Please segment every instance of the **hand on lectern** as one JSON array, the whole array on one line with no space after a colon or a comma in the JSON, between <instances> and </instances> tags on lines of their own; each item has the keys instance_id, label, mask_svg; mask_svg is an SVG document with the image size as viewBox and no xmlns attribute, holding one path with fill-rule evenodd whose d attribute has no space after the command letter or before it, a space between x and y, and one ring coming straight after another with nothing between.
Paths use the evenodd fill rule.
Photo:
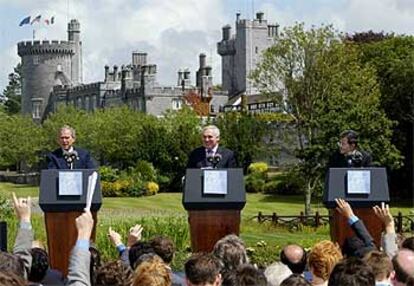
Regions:
<instances>
[{"instance_id":1,"label":"hand on lectern","mask_svg":"<svg viewBox=\"0 0 414 286\"><path fill-rule=\"evenodd\" d=\"M382 203L380 208L378 205L377 205L373 207L374 212L377 217L382 221L385 227L385 231L388 233L395 233L395 229L394 220L392 215L389 210L389 205L384 203Z\"/></svg>"},{"instance_id":2,"label":"hand on lectern","mask_svg":"<svg viewBox=\"0 0 414 286\"><path fill-rule=\"evenodd\" d=\"M19 221L28 222L30 222L31 216L31 198L30 196L26 198L17 198L14 192L12 193L13 197L13 203L15 212Z\"/></svg>"},{"instance_id":3,"label":"hand on lectern","mask_svg":"<svg viewBox=\"0 0 414 286\"><path fill-rule=\"evenodd\" d=\"M337 206L336 210L343 216L348 219L354 216L355 216L351 207L348 202L347 203L344 199L338 198L339 199L335 199Z\"/></svg>"},{"instance_id":4,"label":"hand on lectern","mask_svg":"<svg viewBox=\"0 0 414 286\"><path fill-rule=\"evenodd\" d=\"M94 222L93 219L92 215L90 211L85 211L83 214L76 218L76 227L78 231L78 240L82 239L85 240L89 240L91 236Z\"/></svg>"}]
</instances>

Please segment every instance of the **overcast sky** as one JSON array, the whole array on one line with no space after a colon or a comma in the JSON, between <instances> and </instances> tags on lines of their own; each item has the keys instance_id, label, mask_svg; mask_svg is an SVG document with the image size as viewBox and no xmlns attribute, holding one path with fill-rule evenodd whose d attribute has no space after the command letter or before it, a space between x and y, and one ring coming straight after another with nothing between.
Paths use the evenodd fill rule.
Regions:
<instances>
[{"instance_id":1,"label":"overcast sky","mask_svg":"<svg viewBox=\"0 0 414 286\"><path fill-rule=\"evenodd\" d=\"M214 83L219 84L221 80L220 59L216 52L216 44L221 38L221 27L230 23L234 29L235 13L240 12L242 18L251 19L253 14L259 11L263 11L267 20L283 27L298 22L303 22L307 25L333 24L337 30L346 32L365 31L369 30L412 34L414 29L414 0L254 0L80 0L0 0L0 12L2 23L0 30L0 92L4 89L8 82L7 76L20 60L17 54L17 42L32 39L34 27L36 40L67 40L67 22L74 17L81 23L81 37L83 44L84 82L102 81L104 76L104 65L130 64L132 51L148 52L148 62L158 66L158 81L164 85L176 84L176 71L181 68L190 68L193 82L195 70L198 66L198 54L204 52L207 56L207 62L213 67ZM19 27L19 23L25 16L35 16L42 14L42 22ZM46 26L44 19L55 16L55 25Z\"/></svg>"}]
</instances>

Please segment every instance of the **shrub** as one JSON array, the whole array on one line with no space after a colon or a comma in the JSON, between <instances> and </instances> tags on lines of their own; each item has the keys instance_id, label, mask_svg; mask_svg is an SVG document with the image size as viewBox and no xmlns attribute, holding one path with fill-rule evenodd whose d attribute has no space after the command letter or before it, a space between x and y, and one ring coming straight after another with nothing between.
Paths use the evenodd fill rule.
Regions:
<instances>
[{"instance_id":1,"label":"shrub","mask_svg":"<svg viewBox=\"0 0 414 286\"><path fill-rule=\"evenodd\" d=\"M264 191L264 187L266 182L261 173L252 173L246 176L245 177L245 187L247 192L254 192L252 193L262 192Z\"/></svg>"},{"instance_id":2,"label":"shrub","mask_svg":"<svg viewBox=\"0 0 414 286\"><path fill-rule=\"evenodd\" d=\"M101 180L101 181L110 182L115 182L119 177L119 170L115 168L113 168L109 166L103 166L99 167L99 172Z\"/></svg>"},{"instance_id":3,"label":"shrub","mask_svg":"<svg viewBox=\"0 0 414 286\"><path fill-rule=\"evenodd\" d=\"M257 162L250 164L250 166L248 168L249 173L256 173L267 174L268 170L268 164L264 162Z\"/></svg>"},{"instance_id":4,"label":"shrub","mask_svg":"<svg viewBox=\"0 0 414 286\"><path fill-rule=\"evenodd\" d=\"M273 179L265 183L263 187L263 191L265 194L269 194L276 193L279 185L280 185L280 181L278 180Z\"/></svg>"},{"instance_id":5,"label":"shrub","mask_svg":"<svg viewBox=\"0 0 414 286\"><path fill-rule=\"evenodd\" d=\"M299 194L303 192L305 182L304 182L303 178L300 174L297 169L293 168L288 171L279 177L280 182L277 184L276 189L276 193L281 194L288 194L290 195Z\"/></svg>"},{"instance_id":6,"label":"shrub","mask_svg":"<svg viewBox=\"0 0 414 286\"><path fill-rule=\"evenodd\" d=\"M125 180L118 180L114 182L110 182L102 181L101 184L102 195L105 197L113 197L126 196L130 193L128 191L131 187L131 181Z\"/></svg>"},{"instance_id":7,"label":"shrub","mask_svg":"<svg viewBox=\"0 0 414 286\"><path fill-rule=\"evenodd\" d=\"M146 188L146 195L154 195L158 193L159 189L159 187L157 183L150 181L152 182L147 182L146 186L145 190Z\"/></svg>"}]
</instances>

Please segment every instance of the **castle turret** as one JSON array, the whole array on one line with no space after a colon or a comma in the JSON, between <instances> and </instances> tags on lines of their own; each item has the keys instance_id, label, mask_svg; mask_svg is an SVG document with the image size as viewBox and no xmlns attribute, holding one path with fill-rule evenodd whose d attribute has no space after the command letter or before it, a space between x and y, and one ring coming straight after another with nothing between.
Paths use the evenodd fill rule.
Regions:
<instances>
[{"instance_id":1,"label":"castle turret","mask_svg":"<svg viewBox=\"0 0 414 286\"><path fill-rule=\"evenodd\" d=\"M76 19L72 19L68 25L68 41L73 45L74 54L72 60L71 78L73 85L77 85L82 84L83 80L82 61L82 43L80 40L80 23Z\"/></svg>"},{"instance_id":2,"label":"castle turret","mask_svg":"<svg viewBox=\"0 0 414 286\"><path fill-rule=\"evenodd\" d=\"M40 122L44 116L47 107L50 102L50 94L53 90L53 86L58 85L63 86L72 85L71 75L72 73L72 58L75 52L71 43L66 41L41 41L18 42L18 54L21 58L22 68L22 113L27 114L32 114L33 119L37 122Z\"/></svg>"},{"instance_id":3,"label":"castle turret","mask_svg":"<svg viewBox=\"0 0 414 286\"><path fill-rule=\"evenodd\" d=\"M217 52L222 58L222 86L224 90L228 91L230 96L244 92L248 95L258 93L249 78L250 73L254 70L261 57L263 51L273 44L277 35L277 25L268 25L263 12L258 12L255 19L251 20L244 19L240 19L240 13L236 14L235 35L230 35L231 29L229 25L224 26L222 40L217 43Z\"/></svg>"}]
</instances>

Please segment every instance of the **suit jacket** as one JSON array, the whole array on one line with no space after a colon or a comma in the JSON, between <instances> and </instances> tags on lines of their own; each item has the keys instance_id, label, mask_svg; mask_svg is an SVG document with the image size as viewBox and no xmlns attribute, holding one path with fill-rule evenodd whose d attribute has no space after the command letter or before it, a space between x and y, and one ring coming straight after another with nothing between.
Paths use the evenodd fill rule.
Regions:
<instances>
[{"instance_id":1,"label":"suit jacket","mask_svg":"<svg viewBox=\"0 0 414 286\"><path fill-rule=\"evenodd\" d=\"M65 160L63 156L63 152L60 147L47 155L47 169L70 169ZM78 154L78 159L75 160L74 164L73 169L92 169L96 168L96 166L88 151L83 149L77 148L73 148Z\"/></svg>"},{"instance_id":2,"label":"suit jacket","mask_svg":"<svg viewBox=\"0 0 414 286\"><path fill-rule=\"evenodd\" d=\"M187 168L203 168L207 167L211 165L207 160L205 147L202 146L195 149L190 153L189 158L187 165ZM237 163L234 154L234 152L226 148L218 146L216 154L221 154L221 159L216 166L216 168L237 168Z\"/></svg>"},{"instance_id":3,"label":"suit jacket","mask_svg":"<svg viewBox=\"0 0 414 286\"><path fill-rule=\"evenodd\" d=\"M368 167L372 166L372 156L367 152L360 150L357 151L362 155L357 161L353 160L353 156L346 156L337 151L333 154L329 160L328 166L331 167L343 168L360 167Z\"/></svg>"}]
</instances>

